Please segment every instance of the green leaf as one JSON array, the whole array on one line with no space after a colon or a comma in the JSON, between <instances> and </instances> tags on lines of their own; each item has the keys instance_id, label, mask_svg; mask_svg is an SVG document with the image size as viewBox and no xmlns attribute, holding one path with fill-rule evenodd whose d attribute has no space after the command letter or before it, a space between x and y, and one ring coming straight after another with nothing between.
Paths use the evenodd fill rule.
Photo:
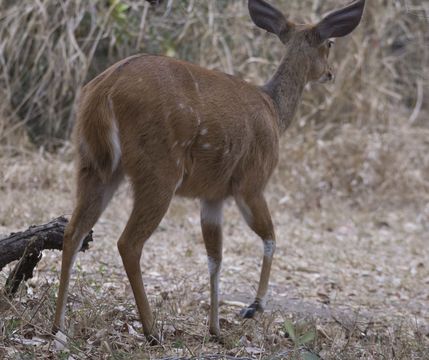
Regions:
<instances>
[{"instance_id":1,"label":"green leaf","mask_svg":"<svg viewBox=\"0 0 429 360\"><path fill-rule=\"evenodd\" d=\"M294 326L292 322L288 320L287 319L284 323L284 329L287 333L290 339L294 342L296 341L296 337L295 330Z\"/></svg>"},{"instance_id":2,"label":"green leaf","mask_svg":"<svg viewBox=\"0 0 429 360\"><path fill-rule=\"evenodd\" d=\"M304 334L299 337L298 342L299 345L303 345L308 343L314 340L316 334L314 330L310 330L310 331Z\"/></svg>"}]
</instances>

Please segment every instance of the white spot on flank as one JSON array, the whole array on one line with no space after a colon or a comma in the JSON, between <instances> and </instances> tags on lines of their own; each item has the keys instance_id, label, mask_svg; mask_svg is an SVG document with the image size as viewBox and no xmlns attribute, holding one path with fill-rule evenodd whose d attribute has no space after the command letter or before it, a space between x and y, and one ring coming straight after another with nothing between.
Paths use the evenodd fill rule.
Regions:
<instances>
[{"instance_id":1,"label":"white spot on flank","mask_svg":"<svg viewBox=\"0 0 429 360\"><path fill-rule=\"evenodd\" d=\"M265 240L263 241L264 249L264 256L269 258L273 257L275 251L276 245L275 241L273 240Z\"/></svg>"},{"instance_id":2,"label":"white spot on flank","mask_svg":"<svg viewBox=\"0 0 429 360\"><path fill-rule=\"evenodd\" d=\"M218 225L220 226L222 222L223 214L222 207L223 209L223 202L221 201L201 201L201 219L202 223L204 223L214 225Z\"/></svg>"},{"instance_id":3,"label":"white spot on flank","mask_svg":"<svg viewBox=\"0 0 429 360\"><path fill-rule=\"evenodd\" d=\"M112 169L112 171L116 170L117 167L119 163L121 156L121 151L118 128L115 119L112 124L111 135L111 140L113 148Z\"/></svg>"},{"instance_id":4,"label":"white spot on flank","mask_svg":"<svg viewBox=\"0 0 429 360\"><path fill-rule=\"evenodd\" d=\"M197 111L196 115L197 121L197 122L198 127L201 123L201 118L199 113Z\"/></svg>"},{"instance_id":5,"label":"white spot on flank","mask_svg":"<svg viewBox=\"0 0 429 360\"><path fill-rule=\"evenodd\" d=\"M180 165L180 159L177 159L176 162L177 167L181 166Z\"/></svg>"},{"instance_id":6,"label":"white spot on flank","mask_svg":"<svg viewBox=\"0 0 429 360\"><path fill-rule=\"evenodd\" d=\"M117 124L117 120L115 115L114 113L113 104L111 99L109 96L108 101L109 107L112 113L111 130L110 135L110 139L112 146L113 153L112 156L112 172L116 169L118 165L121 158L121 149L119 136L119 132Z\"/></svg>"},{"instance_id":7,"label":"white spot on flank","mask_svg":"<svg viewBox=\"0 0 429 360\"><path fill-rule=\"evenodd\" d=\"M208 129L206 128L202 128L200 132L200 135L206 135L208 133Z\"/></svg>"},{"instance_id":8,"label":"white spot on flank","mask_svg":"<svg viewBox=\"0 0 429 360\"><path fill-rule=\"evenodd\" d=\"M184 109L185 107L186 106L182 103L179 103L178 105L180 109Z\"/></svg>"},{"instance_id":9,"label":"white spot on flank","mask_svg":"<svg viewBox=\"0 0 429 360\"><path fill-rule=\"evenodd\" d=\"M196 81L194 82L196 91L198 94L199 96L200 94L200 92L199 83Z\"/></svg>"},{"instance_id":10,"label":"white spot on flank","mask_svg":"<svg viewBox=\"0 0 429 360\"><path fill-rule=\"evenodd\" d=\"M206 143L201 146L205 149L210 149L211 148L211 144L210 143Z\"/></svg>"}]
</instances>

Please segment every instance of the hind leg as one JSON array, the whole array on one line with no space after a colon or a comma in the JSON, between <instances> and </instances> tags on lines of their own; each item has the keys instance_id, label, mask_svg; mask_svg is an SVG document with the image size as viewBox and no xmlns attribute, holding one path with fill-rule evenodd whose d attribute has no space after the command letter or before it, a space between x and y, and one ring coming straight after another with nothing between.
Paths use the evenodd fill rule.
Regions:
<instances>
[{"instance_id":1,"label":"hind leg","mask_svg":"<svg viewBox=\"0 0 429 360\"><path fill-rule=\"evenodd\" d=\"M246 193L244 194L239 194L235 196L238 207L250 228L260 237L263 242L264 254L262 263L262 267L260 275L260 279L255 300L251 305L240 312L241 316L245 318L252 318L257 311L263 312L265 303L265 298L267 293L271 267L276 244L275 241L275 235L270 213L264 197L262 193L251 194Z\"/></svg>"},{"instance_id":2,"label":"hind leg","mask_svg":"<svg viewBox=\"0 0 429 360\"><path fill-rule=\"evenodd\" d=\"M117 170L108 181L103 183L95 171L89 168L81 168L78 175L77 198L77 202L70 221L66 228L64 236L62 258L60 282L57 301L53 331L55 333L59 330L64 332L65 326L65 313L68 290L71 272L78 251L82 245L83 239L96 222L123 178L122 170Z\"/></svg>"},{"instance_id":3,"label":"hind leg","mask_svg":"<svg viewBox=\"0 0 429 360\"><path fill-rule=\"evenodd\" d=\"M141 179L131 179L134 187L134 206L131 215L123 232L118 242L118 247L128 278L130 282L143 327L143 331L147 339L152 343L156 343L156 332L152 314L145 290L140 265L140 261L144 244L149 238L157 227L168 209L171 200L175 190L175 185L176 181L171 181L175 176L167 176L161 177L142 171L144 174Z\"/></svg>"}]
</instances>

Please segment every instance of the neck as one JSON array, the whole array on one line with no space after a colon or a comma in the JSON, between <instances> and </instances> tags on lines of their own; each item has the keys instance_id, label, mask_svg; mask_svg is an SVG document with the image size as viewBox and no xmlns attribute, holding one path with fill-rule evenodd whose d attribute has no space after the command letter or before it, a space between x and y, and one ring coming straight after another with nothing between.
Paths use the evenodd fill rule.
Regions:
<instances>
[{"instance_id":1,"label":"neck","mask_svg":"<svg viewBox=\"0 0 429 360\"><path fill-rule=\"evenodd\" d=\"M279 66L276 72L266 85L263 86L263 90L268 93L273 100L279 115L279 127L282 134L290 125L295 115L302 96L303 91L307 81L309 69L309 65L307 59L304 59L296 53L292 51L288 51Z\"/></svg>"}]
</instances>

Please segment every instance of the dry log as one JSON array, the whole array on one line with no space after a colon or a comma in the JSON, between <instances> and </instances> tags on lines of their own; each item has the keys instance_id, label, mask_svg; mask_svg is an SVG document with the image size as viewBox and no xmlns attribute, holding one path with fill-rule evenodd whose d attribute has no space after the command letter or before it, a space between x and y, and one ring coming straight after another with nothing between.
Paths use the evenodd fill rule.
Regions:
<instances>
[{"instance_id":1,"label":"dry log","mask_svg":"<svg viewBox=\"0 0 429 360\"><path fill-rule=\"evenodd\" d=\"M68 221L65 217L59 217L46 224L31 226L23 232L13 233L6 237L0 239L0 272L5 265L16 260L20 260L15 266L7 279L4 294L10 298L17 290L22 280L27 280L33 276L33 271L42 256L42 250L62 250L64 231ZM92 240L92 231L85 237L80 251L84 251L88 249L89 242Z\"/></svg>"}]
</instances>

